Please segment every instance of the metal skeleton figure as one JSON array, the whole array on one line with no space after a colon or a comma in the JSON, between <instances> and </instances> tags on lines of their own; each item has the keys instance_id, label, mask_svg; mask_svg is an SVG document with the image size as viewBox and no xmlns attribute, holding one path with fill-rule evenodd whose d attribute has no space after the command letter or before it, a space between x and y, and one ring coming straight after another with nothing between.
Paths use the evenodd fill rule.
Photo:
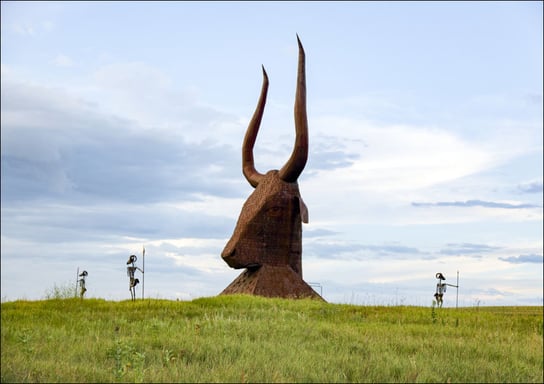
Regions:
<instances>
[{"instance_id":1,"label":"metal skeleton figure","mask_svg":"<svg viewBox=\"0 0 544 384\"><path fill-rule=\"evenodd\" d=\"M443 296L446 291L446 288L447 284L442 282L446 279L445 278L442 273L438 273L437 272L436 277L438 281L436 288L436 292L434 296L438 305L438 307L442 307L443 301Z\"/></svg>"},{"instance_id":2,"label":"metal skeleton figure","mask_svg":"<svg viewBox=\"0 0 544 384\"><path fill-rule=\"evenodd\" d=\"M135 278L135 274L136 270L138 270L143 273L144 273L144 271L138 267L135 266L135 262L137 261L137 257L135 255L131 255L128 260L126 264L128 265L131 264L127 269L127 275L129 278L129 290L131 294L131 299L134 301L136 298L135 288L138 283L139 283L139 279Z\"/></svg>"},{"instance_id":3,"label":"metal skeleton figure","mask_svg":"<svg viewBox=\"0 0 544 384\"><path fill-rule=\"evenodd\" d=\"M81 274L79 274L80 279L78 281L80 288L80 297L82 300L85 293L87 290L85 286L85 279L88 275L88 272L84 270Z\"/></svg>"}]
</instances>

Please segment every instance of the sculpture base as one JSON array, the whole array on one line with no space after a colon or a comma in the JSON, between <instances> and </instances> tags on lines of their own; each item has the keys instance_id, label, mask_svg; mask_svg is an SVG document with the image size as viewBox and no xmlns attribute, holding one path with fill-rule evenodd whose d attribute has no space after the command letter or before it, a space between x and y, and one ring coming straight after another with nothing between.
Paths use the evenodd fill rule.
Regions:
<instances>
[{"instance_id":1,"label":"sculpture base","mask_svg":"<svg viewBox=\"0 0 544 384\"><path fill-rule=\"evenodd\" d=\"M316 292L292 269L288 266L278 266L264 265L255 269L247 269L242 273L227 287L221 293L221 295L230 294L247 294L268 297L297 298L311 298L325 300Z\"/></svg>"}]
</instances>

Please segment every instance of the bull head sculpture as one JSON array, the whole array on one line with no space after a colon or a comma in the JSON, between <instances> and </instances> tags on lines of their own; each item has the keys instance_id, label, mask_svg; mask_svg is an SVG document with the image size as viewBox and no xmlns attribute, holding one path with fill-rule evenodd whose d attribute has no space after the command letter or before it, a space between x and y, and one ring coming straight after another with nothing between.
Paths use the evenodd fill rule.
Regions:
<instances>
[{"instance_id":1,"label":"bull head sculpture","mask_svg":"<svg viewBox=\"0 0 544 384\"><path fill-rule=\"evenodd\" d=\"M296 137L293 151L290 157L280 170L272 170L264 174L258 172L254 167L253 149L264 111L269 81L263 65L263 83L258 103L245 135L242 152L242 167L244 176L255 189L244 204L233 234L220 255L230 267L237 269L243 268L256 269L262 266L288 266L302 279L301 255L302 251L302 222L308 223L308 213L299 191L297 180L304 168L308 155L308 128L306 106L305 57L303 47L297 34L299 52L298 59L298 70L294 114Z\"/></svg>"}]
</instances>

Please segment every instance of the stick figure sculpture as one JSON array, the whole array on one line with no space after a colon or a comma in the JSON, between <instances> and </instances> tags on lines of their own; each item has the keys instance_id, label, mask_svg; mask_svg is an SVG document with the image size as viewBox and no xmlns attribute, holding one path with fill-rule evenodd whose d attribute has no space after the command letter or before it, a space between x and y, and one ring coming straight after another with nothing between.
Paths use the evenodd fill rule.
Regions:
<instances>
[{"instance_id":1,"label":"stick figure sculpture","mask_svg":"<svg viewBox=\"0 0 544 384\"><path fill-rule=\"evenodd\" d=\"M438 281L436 288L436 292L434 296L438 305L438 307L442 307L443 301L443 296L446 291L446 288L447 284L442 282L446 279L445 278L442 273L438 273L437 272L436 277Z\"/></svg>"},{"instance_id":2,"label":"stick figure sculpture","mask_svg":"<svg viewBox=\"0 0 544 384\"><path fill-rule=\"evenodd\" d=\"M83 299L83 297L87 289L86 290L85 283L85 279L88 275L88 272L84 270L81 274L79 274L80 279L78 281L80 288L80 298Z\"/></svg>"},{"instance_id":3,"label":"stick figure sculpture","mask_svg":"<svg viewBox=\"0 0 544 384\"><path fill-rule=\"evenodd\" d=\"M137 258L135 255L131 255L128 260L126 264L130 265L127 269L127 275L129 278L129 290L131 294L131 298L133 302L136 298L135 288L138 283L139 283L139 279L135 278L135 274L136 270L139 270L143 275L144 271L143 270L136 266L135 265L136 260L137 262Z\"/></svg>"}]
</instances>

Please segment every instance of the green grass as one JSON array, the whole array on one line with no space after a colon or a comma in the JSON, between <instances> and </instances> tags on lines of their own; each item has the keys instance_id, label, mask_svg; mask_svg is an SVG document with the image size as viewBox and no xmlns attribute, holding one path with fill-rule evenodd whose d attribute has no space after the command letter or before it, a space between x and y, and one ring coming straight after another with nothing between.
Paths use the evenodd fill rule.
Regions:
<instances>
[{"instance_id":1,"label":"green grass","mask_svg":"<svg viewBox=\"0 0 544 384\"><path fill-rule=\"evenodd\" d=\"M95 299L63 299L7 302L1 304L1 382L543 382L543 307L487 307L455 309L415 307L385 307L330 304L311 300L268 299L248 296L220 296L185 302L158 300L112 302Z\"/></svg>"}]
</instances>

